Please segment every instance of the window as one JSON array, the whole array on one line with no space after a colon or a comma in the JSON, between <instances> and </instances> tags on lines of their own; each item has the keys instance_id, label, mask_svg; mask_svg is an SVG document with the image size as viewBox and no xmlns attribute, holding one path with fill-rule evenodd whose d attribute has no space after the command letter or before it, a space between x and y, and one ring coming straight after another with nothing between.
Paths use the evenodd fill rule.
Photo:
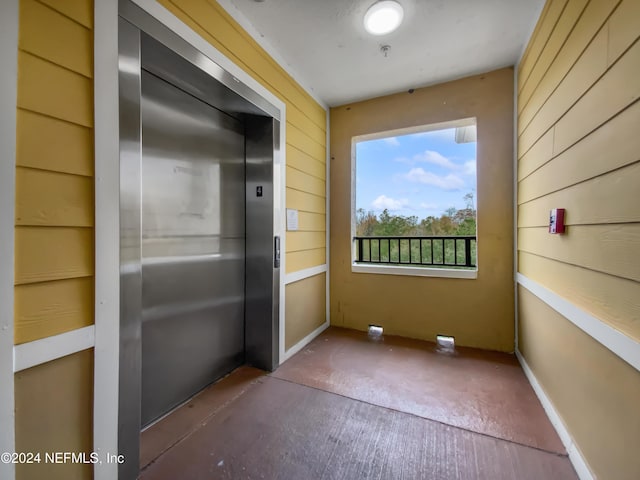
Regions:
<instances>
[{"instance_id":1,"label":"window","mask_svg":"<svg viewBox=\"0 0 640 480\"><path fill-rule=\"evenodd\" d=\"M466 278L476 278L477 262L476 215L476 119L465 119L452 122L362 136L353 138L352 221L353 250L352 257L352 271L357 272Z\"/></svg>"}]
</instances>

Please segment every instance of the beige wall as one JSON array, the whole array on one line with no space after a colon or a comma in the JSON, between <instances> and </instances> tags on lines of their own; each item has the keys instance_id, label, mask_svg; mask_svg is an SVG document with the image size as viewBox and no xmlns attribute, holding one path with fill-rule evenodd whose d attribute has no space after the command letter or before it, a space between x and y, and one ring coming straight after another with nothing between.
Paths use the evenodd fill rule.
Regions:
<instances>
[{"instance_id":1,"label":"beige wall","mask_svg":"<svg viewBox=\"0 0 640 480\"><path fill-rule=\"evenodd\" d=\"M36 452L41 454L41 463L17 465L16 476L17 480L60 480L92 478L92 465L79 463L50 464L45 461L45 452L86 452L88 461L92 451L93 381L93 350L89 349L20 372L15 375L16 452Z\"/></svg>"},{"instance_id":2,"label":"beige wall","mask_svg":"<svg viewBox=\"0 0 640 480\"><path fill-rule=\"evenodd\" d=\"M287 315L291 315L298 320L285 330L285 349L289 349L309 334L325 323L326 319L326 304L324 292L326 281L326 274L323 273L309 278L292 283L287 286L286 307Z\"/></svg>"},{"instance_id":3,"label":"beige wall","mask_svg":"<svg viewBox=\"0 0 640 480\"><path fill-rule=\"evenodd\" d=\"M454 335L458 344L503 351L514 350L513 234L513 68L501 70L400 94L383 97L331 109L331 277L331 324L363 330L370 324L381 324L388 333L434 341L437 334ZM477 117L478 144L477 148L478 256L478 278L474 280L351 273L351 141L354 136L461 119Z\"/></svg>"},{"instance_id":4,"label":"beige wall","mask_svg":"<svg viewBox=\"0 0 640 480\"><path fill-rule=\"evenodd\" d=\"M640 341L640 195L640 81L640 3L636 0L549 0L520 64L518 74L518 272L628 336ZM519 348L566 425L593 472L599 478L640 479L640 461L635 446L640 444L640 412L638 408L640 373L521 287L519 294ZM550 208L566 208L567 233L559 237L546 233Z\"/></svg>"}]
</instances>

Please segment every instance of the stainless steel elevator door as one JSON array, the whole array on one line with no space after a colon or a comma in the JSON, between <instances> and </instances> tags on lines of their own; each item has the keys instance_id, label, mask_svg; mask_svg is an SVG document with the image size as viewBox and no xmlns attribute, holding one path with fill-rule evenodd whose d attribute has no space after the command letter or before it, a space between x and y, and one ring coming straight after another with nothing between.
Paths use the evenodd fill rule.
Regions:
<instances>
[{"instance_id":1,"label":"stainless steel elevator door","mask_svg":"<svg viewBox=\"0 0 640 480\"><path fill-rule=\"evenodd\" d=\"M245 244L245 141L242 123L143 70L141 107L142 125L141 205L142 307L142 426L147 425L209 384L244 362Z\"/></svg>"}]
</instances>

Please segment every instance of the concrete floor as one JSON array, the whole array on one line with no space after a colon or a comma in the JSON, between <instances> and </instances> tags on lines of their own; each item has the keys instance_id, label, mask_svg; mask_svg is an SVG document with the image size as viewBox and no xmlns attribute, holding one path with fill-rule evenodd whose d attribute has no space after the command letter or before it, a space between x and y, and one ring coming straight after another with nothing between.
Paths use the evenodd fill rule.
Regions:
<instances>
[{"instance_id":1,"label":"concrete floor","mask_svg":"<svg viewBox=\"0 0 640 480\"><path fill-rule=\"evenodd\" d=\"M284 479L419 478L448 479L577 479L561 443L513 355L462 348L447 353L432 343L393 337L372 340L365 333L331 327L271 374L245 366L200 393L184 406L142 433L141 479L280 478Z\"/></svg>"}]
</instances>

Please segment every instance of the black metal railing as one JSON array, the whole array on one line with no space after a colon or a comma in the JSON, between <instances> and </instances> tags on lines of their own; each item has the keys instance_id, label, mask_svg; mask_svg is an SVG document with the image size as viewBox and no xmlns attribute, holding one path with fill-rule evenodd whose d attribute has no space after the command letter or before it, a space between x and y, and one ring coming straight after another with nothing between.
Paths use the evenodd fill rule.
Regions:
<instances>
[{"instance_id":1,"label":"black metal railing","mask_svg":"<svg viewBox=\"0 0 640 480\"><path fill-rule=\"evenodd\" d=\"M356 253L356 263L367 263L399 265L464 267L471 268L476 267L477 249L476 236L432 236L410 237L372 237L354 237Z\"/></svg>"}]
</instances>

